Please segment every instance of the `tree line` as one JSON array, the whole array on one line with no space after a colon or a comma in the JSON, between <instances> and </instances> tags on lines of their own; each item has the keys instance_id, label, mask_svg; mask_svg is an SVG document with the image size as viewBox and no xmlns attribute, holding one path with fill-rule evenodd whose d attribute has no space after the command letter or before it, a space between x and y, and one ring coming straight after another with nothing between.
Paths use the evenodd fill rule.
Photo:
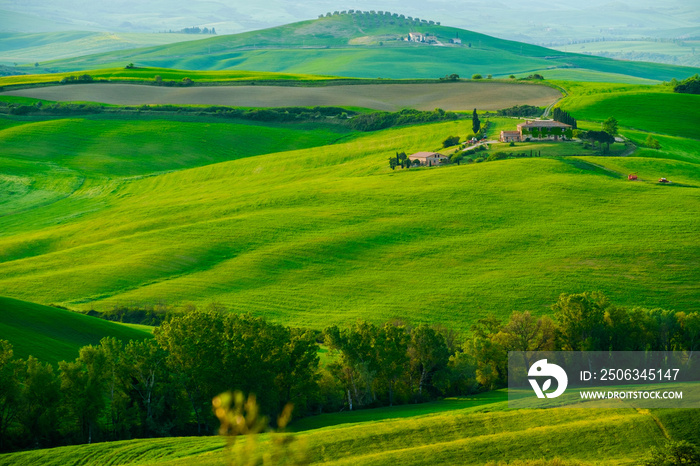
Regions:
<instances>
[{"instance_id":1,"label":"tree line","mask_svg":"<svg viewBox=\"0 0 700 466\"><path fill-rule=\"evenodd\" d=\"M377 11L373 10L367 11L357 10L350 9L350 10L336 11L318 15L319 19L326 17L349 15L361 18L376 18L395 25L397 21L401 25L407 22L417 25L440 25L440 22L413 17L387 11Z\"/></svg>"},{"instance_id":2,"label":"tree line","mask_svg":"<svg viewBox=\"0 0 700 466\"><path fill-rule=\"evenodd\" d=\"M438 108L432 111L421 111L413 109L403 109L397 112L376 112L357 115L348 122L351 128L360 131L374 131L400 125L441 121L446 121L458 119L458 114Z\"/></svg>"},{"instance_id":3,"label":"tree line","mask_svg":"<svg viewBox=\"0 0 700 466\"><path fill-rule=\"evenodd\" d=\"M567 112L558 107L555 107L552 114L553 120L566 124L570 125L574 130L577 129L577 121Z\"/></svg>"},{"instance_id":4,"label":"tree line","mask_svg":"<svg viewBox=\"0 0 700 466\"><path fill-rule=\"evenodd\" d=\"M216 31L214 27L210 28L204 27L205 28L195 27L185 28L175 31L170 30L167 32L172 33L195 34L206 34L217 35Z\"/></svg>"},{"instance_id":5,"label":"tree line","mask_svg":"<svg viewBox=\"0 0 700 466\"><path fill-rule=\"evenodd\" d=\"M521 117L537 116L542 114L542 108L530 105L523 105L521 106L517 105L512 107L498 110L497 113L498 116ZM554 121L560 121L555 116Z\"/></svg>"},{"instance_id":6,"label":"tree line","mask_svg":"<svg viewBox=\"0 0 700 466\"><path fill-rule=\"evenodd\" d=\"M333 325L321 331L286 327L258 318L212 310L195 310L170 317L154 330L154 339L138 342L104 338L99 345L83 347L75 361L59 362L57 369L30 356L27 360L14 358L11 344L0 340L0 449L6 450L135 438L211 434L219 424L211 409L212 397L232 389L256 394L261 413L273 420L291 402L295 418L313 414L426 401L442 397L464 395L500 388L507 385L507 351L563 350L568 351L685 351L690 364L698 364L694 353L700 349L700 313L613 306L603 294L586 292L578 294L563 294L551 308L551 317L515 311L506 320L490 316L477 320L466 335L442 326L393 321L382 324L362 321L346 327ZM321 366L319 356L322 347L327 353L325 364Z\"/></svg>"},{"instance_id":7,"label":"tree line","mask_svg":"<svg viewBox=\"0 0 700 466\"><path fill-rule=\"evenodd\" d=\"M107 112L113 113L122 112L169 112L211 116L232 119L241 119L268 122L281 122L310 121L333 118L357 131L374 131L395 126L423 123L455 120L460 117L455 113L437 108L432 111L421 111L413 109L403 109L397 112L386 112L382 111L359 114L355 111L340 107L325 106L307 107L251 108L239 108L223 106L198 107L172 104L111 107L107 108L98 104L89 104L57 103L45 104L38 102L33 105L24 105L4 102L0 101L0 113L8 113L14 115L42 114L51 115L81 114ZM160 85L168 86L172 85L183 86L192 85L192 81L185 77L182 82L162 81Z\"/></svg>"},{"instance_id":8,"label":"tree line","mask_svg":"<svg viewBox=\"0 0 700 466\"><path fill-rule=\"evenodd\" d=\"M171 319L155 329L153 340L124 342L111 338L103 338L99 345L82 347L75 361L59 363L57 369L30 356L27 360L13 358L12 345L0 339L0 450L47 447L69 444L147 437L212 434L218 423L211 410L213 397L232 388L255 394L262 412L279 413L287 403L295 404L299 414L308 414L306 408L318 393L318 348L315 332L285 327L246 315L226 314L213 311L195 311Z\"/></svg>"}]
</instances>

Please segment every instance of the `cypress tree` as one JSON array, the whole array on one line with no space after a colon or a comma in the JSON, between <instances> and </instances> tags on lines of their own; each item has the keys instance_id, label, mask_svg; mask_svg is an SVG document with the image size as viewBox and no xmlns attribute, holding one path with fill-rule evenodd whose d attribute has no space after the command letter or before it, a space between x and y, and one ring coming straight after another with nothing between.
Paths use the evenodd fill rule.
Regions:
<instances>
[{"instance_id":1,"label":"cypress tree","mask_svg":"<svg viewBox=\"0 0 700 466\"><path fill-rule=\"evenodd\" d=\"M481 125L480 121L478 117L476 107L473 111L472 120L472 125L473 131L476 135L480 129Z\"/></svg>"}]
</instances>

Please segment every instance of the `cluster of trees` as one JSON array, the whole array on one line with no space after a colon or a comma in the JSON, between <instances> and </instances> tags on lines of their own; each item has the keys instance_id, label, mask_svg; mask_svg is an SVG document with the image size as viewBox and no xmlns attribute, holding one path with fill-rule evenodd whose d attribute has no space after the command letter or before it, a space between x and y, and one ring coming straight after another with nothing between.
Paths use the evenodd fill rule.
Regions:
<instances>
[{"instance_id":1,"label":"cluster of trees","mask_svg":"<svg viewBox=\"0 0 700 466\"><path fill-rule=\"evenodd\" d=\"M447 328L423 324L415 326L397 320L380 325L361 321L350 327L329 326L322 332L284 327L247 315L229 314L216 310L194 311L170 318L155 329L153 340L124 342L105 337L98 346L83 346L76 361L58 363L58 370L31 357L26 360L14 359L11 344L0 340L0 449L28 448L140 437L209 434L219 425L211 410L212 397L232 389L255 394L261 413L274 420L292 402L296 417L321 412L415 402L499 388L507 384L507 351L563 350L568 351L674 350L687 352L689 362L695 361L694 352L700 349L700 314L614 306L600 293L563 294L552 307L552 317L514 311L507 320L489 317L476 321L468 335L460 335ZM319 367L319 342L330 350L326 367Z\"/></svg>"},{"instance_id":2,"label":"cluster of trees","mask_svg":"<svg viewBox=\"0 0 700 466\"><path fill-rule=\"evenodd\" d=\"M459 144L460 140L460 136L448 136L442 143L443 148L448 148Z\"/></svg>"},{"instance_id":3,"label":"cluster of trees","mask_svg":"<svg viewBox=\"0 0 700 466\"><path fill-rule=\"evenodd\" d=\"M577 129L577 123L575 119L567 112L558 107L554 107L552 114L553 120L566 124L570 125L574 130Z\"/></svg>"},{"instance_id":4,"label":"cluster of trees","mask_svg":"<svg viewBox=\"0 0 700 466\"><path fill-rule=\"evenodd\" d=\"M521 117L536 116L542 114L542 109L531 105L518 105L505 109L501 109L497 111L497 116Z\"/></svg>"},{"instance_id":5,"label":"cluster of trees","mask_svg":"<svg viewBox=\"0 0 700 466\"><path fill-rule=\"evenodd\" d=\"M615 137L618 133L618 122L614 117L610 117L602 123L602 131L598 131L592 130L578 133L579 139L588 140L595 148L595 142L598 142L600 147L604 152L609 151L610 145L615 142ZM603 148L603 144L607 145L605 149Z\"/></svg>"},{"instance_id":6,"label":"cluster of trees","mask_svg":"<svg viewBox=\"0 0 700 466\"><path fill-rule=\"evenodd\" d=\"M607 143L607 150L609 150L609 145L615 142L614 136L604 131L599 131L589 130L591 131L579 132L579 138L587 140L595 147L595 142L599 142L599 147L605 151L602 145Z\"/></svg>"},{"instance_id":7,"label":"cluster of trees","mask_svg":"<svg viewBox=\"0 0 700 466\"><path fill-rule=\"evenodd\" d=\"M73 75L64 77L58 82L61 84L88 83L93 82L94 78L88 74L83 74L78 76Z\"/></svg>"},{"instance_id":8,"label":"cluster of trees","mask_svg":"<svg viewBox=\"0 0 700 466\"><path fill-rule=\"evenodd\" d=\"M679 93L700 94L700 75L697 74L679 82L675 79L670 82L673 87L675 92Z\"/></svg>"},{"instance_id":9,"label":"cluster of trees","mask_svg":"<svg viewBox=\"0 0 700 466\"><path fill-rule=\"evenodd\" d=\"M116 305L111 309L101 312L93 310L88 311L87 315L115 322L128 323L153 326L158 326L164 322L174 318L196 310L196 306L192 305L187 305L182 309L176 309L170 306L163 304L157 304L140 307L134 307L123 305ZM217 310L221 307L213 302L206 310Z\"/></svg>"},{"instance_id":10,"label":"cluster of trees","mask_svg":"<svg viewBox=\"0 0 700 466\"><path fill-rule=\"evenodd\" d=\"M355 130L364 131L374 131L400 125L440 121L456 120L458 117L456 113L449 111L445 112L444 110L438 108L433 111L421 111L413 109L403 109L398 112L375 112L367 114L360 114L348 121L349 126Z\"/></svg>"},{"instance_id":11,"label":"cluster of trees","mask_svg":"<svg viewBox=\"0 0 700 466\"><path fill-rule=\"evenodd\" d=\"M455 82L459 80L460 78L461 77L457 74L453 74L455 73L448 75L443 76L445 77L439 77L439 81L444 82Z\"/></svg>"},{"instance_id":12,"label":"cluster of trees","mask_svg":"<svg viewBox=\"0 0 700 466\"><path fill-rule=\"evenodd\" d=\"M519 78L519 80L543 80L545 79L543 75L536 73L529 75L528 76L523 78Z\"/></svg>"},{"instance_id":13,"label":"cluster of trees","mask_svg":"<svg viewBox=\"0 0 700 466\"><path fill-rule=\"evenodd\" d=\"M349 408L389 405L426 400L441 394L441 380L445 378L450 356L455 350L456 334L446 329L433 327L424 324L414 327L398 322L391 322L380 326L366 322L359 322L353 326L342 330L335 325L324 330L324 340L328 347L339 354L338 359L328 365L327 369L332 377L334 386L342 390L343 399L336 398L337 408Z\"/></svg>"},{"instance_id":14,"label":"cluster of trees","mask_svg":"<svg viewBox=\"0 0 700 466\"><path fill-rule=\"evenodd\" d=\"M190 28L184 28L178 31L174 31L177 33L192 34L210 34L215 35L217 34L214 27L210 29L206 27L202 28L197 27L194 27ZM169 32L173 32L171 29Z\"/></svg>"},{"instance_id":15,"label":"cluster of trees","mask_svg":"<svg viewBox=\"0 0 700 466\"><path fill-rule=\"evenodd\" d=\"M575 351L687 351L690 364L698 365L693 353L700 349L700 312L686 313L659 309L625 308L613 305L602 293L587 293L561 295L557 302L552 306L553 318L547 316L537 317L527 312L514 312L506 323L492 317L478 320L472 327L472 335L450 361L459 383L466 388L472 386L493 389L507 386L507 351L537 351L550 350Z\"/></svg>"},{"instance_id":16,"label":"cluster of trees","mask_svg":"<svg viewBox=\"0 0 700 466\"><path fill-rule=\"evenodd\" d=\"M325 15L321 14L317 17L320 18L347 15L353 15L357 17L372 17L386 20L391 24L397 24L395 23L403 24L407 22L412 23L417 25L421 24L426 25L439 25L442 23L429 20L421 19L417 17L406 16L402 14L394 13L387 11L377 11L373 10L367 11L349 9L351 10L328 12Z\"/></svg>"},{"instance_id":17,"label":"cluster of trees","mask_svg":"<svg viewBox=\"0 0 700 466\"><path fill-rule=\"evenodd\" d=\"M104 338L98 346L83 346L76 361L58 363L58 370L31 357L27 361L13 358L12 346L6 341L0 341L0 449L30 448L140 437L211 434L218 425L211 411L212 397L233 388L256 394L259 408L274 420L287 403L293 403L301 415L308 413L307 408L318 395L318 348L314 332L283 327L252 317L198 310L170 320L154 330L155 338L141 342L131 341L126 344L113 338Z\"/></svg>"},{"instance_id":18,"label":"cluster of trees","mask_svg":"<svg viewBox=\"0 0 700 466\"><path fill-rule=\"evenodd\" d=\"M412 163L412 162L405 152L398 153L398 151L394 157L389 157L389 166L393 171L399 165L403 170L404 166L409 169Z\"/></svg>"},{"instance_id":19,"label":"cluster of trees","mask_svg":"<svg viewBox=\"0 0 700 466\"><path fill-rule=\"evenodd\" d=\"M154 78L153 84L159 86L165 86L169 87L180 86L191 86L195 83L191 78L185 77L180 81L170 80L165 82L160 75L156 75Z\"/></svg>"}]
</instances>

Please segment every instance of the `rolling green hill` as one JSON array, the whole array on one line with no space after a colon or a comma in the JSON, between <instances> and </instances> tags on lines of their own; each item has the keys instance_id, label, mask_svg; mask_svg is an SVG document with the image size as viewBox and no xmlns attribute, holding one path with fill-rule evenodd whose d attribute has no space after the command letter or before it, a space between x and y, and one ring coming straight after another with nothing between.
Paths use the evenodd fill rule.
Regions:
<instances>
[{"instance_id":1,"label":"rolling green hill","mask_svg":"<svg viewBox=\"0 0 700 466\"><path fill-rule=\"evenodd\" d=\"M597 157L575 145L533 145L520 148L582 158L530 158L430 169L390 171L386 160L398 151L437 150L446 136L470 133L471 120L393 129L348 137L320 127L302 145L284 134L295 135L294 127L238 124L180 121L178 117L151 117L124 122L105 116L60 120L15 122L0 132L0 142L11 150L3 154L3 172L13 176L14 196L5 206L24 205L0 220L0 286L9 296L82 308L134 303L206 304L216 300L239 312L249 311L288 324L317 327L364 318L379 322L396 317L413 321L440 322L462 330L487 313L506 315L515 309L543 313L561 292L603 291L617 304L692 310L697 303L697 250L699 169L696 141L684 136L686 126L661 137L662 150L644 150L624 159ZM260 149L243 158L225 150L253 139L261 134ZM279 134L290 151L275 153L276 142L266 143L267 134ZM493 119L492 132L515 127L512 119ZM33 203L32 177L49 180ZM663 176L673 176L674 186L660 186L652 182ZM668 117L678 122L693 118L693 110ZM624 175L638 170L642 183L628 183ZM655 120L635 125L654 132ZM608 109L604 108L590 119L605 119Z\"/></svg>"},{"instance_id":2,"label":"rolling green hill","mask_svg":"<svg viewBox=\"0 0 700 466\"><path fill-rule=\"evenodd\" d=\"M0 297L0 338L7 340L12 344L15 357L26 358L31 355L44 362L56 363L63 360L72 360L78 357L79 349L86 345L96 345L104 337L113 337L126 341L133 339L141 340L150 337L149 332L132 328L58 308L50 307L3 297Z\"/></svg>"},{"instance_id":3,"label":"rolling green hill","mask_svg":"<svg viewBox=\"0 0 700 466\"><path fill-rule=\"evenodd\" d=\"M50 62L45 67L61 71L121 67L130 62L143 66L204 70L238 69L310 74L326 74L355 77L412 78L433 78L455 73L467 78L476 73L495 76L524 75L562 69L568 72L581 70L583 79L592 77L612 81L666 80L684 78L695 73L698 69L658 64L616 61L604 58L564 53L536 46L496 38L461 29L411 22L388 16L387 15L340 15L258 31L127 51L112 52ZM409 32L431 33L444 46L434 46L403 41ZM451 45L448 41L459 35L462 45Z\"/></svg>"},{"instance_id":4,"label":"rolling green hill","mask_svg":"<svg viewBox=\"0 0 700 466\"><path fill-rule=\"evenodd\" d=\"M297 433L293 451L304 451L312 464L355 465L385 464L389 463L418 465L433 464L454 464L481 465L503 461L561 459L560 465L635 465L647 455L650 448L663 444L665 440L661 425L672 439L696 439L697 435L684 435L698 430L698 419L691 410L637 410L631 409L599 410L593 409L507 410L504 402L494 403L487 398L480 407L477 399L473 408L461 408L462 402L441 402L446 405L454 403L454 410L425 414L424 409L432 406L440 411L439 403L394 408L396 418L336 424ZM226 464L227 456L224 452L224 440L220 437L189 437L110 442L0 455L0 464L25 465L41 463L47 465L88 462L95 463L181 465L188 464L217 465ZM266 434L261 436L254 451L259 454L270 449L270 437ZM340 413L334 418L353 417L360 413ZM244 448L246 442L239 439L236 448ZM374 410L366 410L365 415L370 418ZM543 466L548 463L527 463Z\"/></svg>"},{"instance_id":5,"label":"rolling green hill","mask_svg":"<svg viewBox=\"0 0 700 466\"><path fill-rule=\"evenodd\" d=\"M65 32L47 32L30 34L12 33L0 33L0 64L8 64L17 63L33 65L37 62L101 53L118 50L174 43L200 39L197 35L187 34L157 34L115 33L80 31L67 31ZM61 44L60 48L56 46L57 42Z\"/></svg>"}]
</instances>

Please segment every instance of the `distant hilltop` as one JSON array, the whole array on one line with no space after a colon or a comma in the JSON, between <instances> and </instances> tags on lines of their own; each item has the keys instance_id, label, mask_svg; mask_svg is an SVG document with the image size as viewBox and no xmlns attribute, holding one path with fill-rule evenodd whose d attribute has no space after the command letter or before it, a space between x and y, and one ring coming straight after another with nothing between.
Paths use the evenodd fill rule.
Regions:
<instances>
[{"instance_id":1,"label":"distant hilltop","mask_svg":"<svg viewBox=\"0 0 700 466\"><path fill-rule=\"evenodd\" d=\"M334 11L333 13L329 12L318 16L319 19L327 17L346 15L353 15L370 19L377 19L382 22L392 25L404 26L413 25L440 25L440 22L413 17L387 11L378 11L372 10L368 11L356 10L352 10Z\"/></svg>"}]
</instances>

